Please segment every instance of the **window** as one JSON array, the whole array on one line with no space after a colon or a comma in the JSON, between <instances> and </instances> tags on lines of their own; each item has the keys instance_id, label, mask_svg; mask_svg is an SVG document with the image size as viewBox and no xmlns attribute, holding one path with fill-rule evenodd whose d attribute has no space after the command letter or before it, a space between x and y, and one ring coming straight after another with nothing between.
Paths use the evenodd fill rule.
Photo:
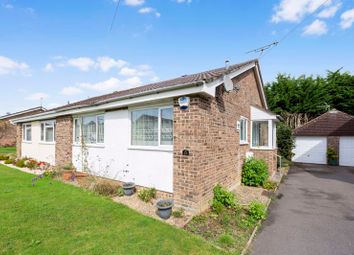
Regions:
<instances>
[{"instance_id":1,"label":"window","mask_svg":"<svg viewBox=\"0 0 354 255\"><path fill-rule=\"evenodd\" d=\"M252 124L252 146L255 147L269 147L268 130L268 121L253 121Z\"/></svg>"},{"instance_id":2,"label":"window","mask_svg":"<svg viewBox=\"0 0 354 255\"><path fill-rule=\"evenodd\" d=\"M247 128L248 130L248 122L246 118L242 117L241 116L240 123L240 143L242 144L246 144L248 143L248 139L247 137L248 133Z\"/></svg>"},{"instance_id":3,"label":"window","mask_svg":"<svg viewBox=\"0 0 354 255\"><path fill-rule=\"evenodd\" d=\"M168 146L173 145L173 108L153 108L149 109L136 110L131 112L131 145L142 146Z\"/></svg>"},{"instance_id":4,"label":"window","mask_svg":"<svg viewBox=\"0 0 354 255\"><path fill-rule=\"evenodd\" d=\"M49 122L45 122L41 123L41 141L44 142L54 142L55 140L55 122L53 121L47 121Z\"/></svg>"},{"instance_id":5,"label":"window","mask_svg":"<svg viewBox=\"0 0 354 255\"><path fill-rule=\"evenodd\" d=\"M100 144L104 143L104 116L102 115L91 115L89 116L83 116L79 118L74 119L74 143L80 143L81 139L84 143L89 144Z\"/></svg>"},{"instance_id":6,"label":"window","mask_svg":"<svg viewBox=\"0 0 354 255\"><path fill-rule=\"evenodd\" d=\"M32 140L32 125L30 124L24 124L23 127L23 141L27 142L31 142Z\"/></svg>"}]
</instances>

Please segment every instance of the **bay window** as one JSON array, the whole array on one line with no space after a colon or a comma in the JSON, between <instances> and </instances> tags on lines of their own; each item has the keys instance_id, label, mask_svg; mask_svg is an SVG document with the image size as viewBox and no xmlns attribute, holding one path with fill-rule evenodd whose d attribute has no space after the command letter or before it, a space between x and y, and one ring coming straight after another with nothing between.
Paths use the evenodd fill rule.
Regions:
<instances>
[{"instance_id":1,"label":"bay window","mask_svg":"<svg viewBox=\"0 0 354 255\"><path fill-rule=\"evenodd\" d=\"M87 116L83 116L74 119L74 143L79 143L82 141L86 144L103 144L104 142L104 116L102 115L89 115Z\"/></svg>"},{"instance_id":2,"label":"bay window","mask_svg":"<svg viewBox=\"0 0 354 255\"><path fill-rule=\"evenodd\" d=\"M23 141L27 142L31 142L32 140L32 125L30 124L24 124L23 127Z\"/></svg>"},{"instance_id":3,"label":"bay window","mask_svg":"<svg viewBox=\"0 0 354 255\"><path fill-rule=\"evenodd\" d=\"M248 142L248 137L247 139L248 133L248 120L246 118L242 117L241 116L240 123L240 144L247 144Z\"/></svg>"},{"instance_id":4,"label":"bay window","mask_svg":"<svg viewBox=\"0 0 354 255\"><path fill-rule=\"evenodd\" d=\"M41 141L44 142L54 142L55 140L55 121L49 121L45 122L42 122L41 125Z\"/></svg>"},{"instance_id":5,"label":"bay window","mask_svg":"<svg viewBox=\"0 0 354 255\"><path fill-rule=\"evenodd\" d=\"M131 112L131 145L136 146L169 146L173 145L173 108L171 107L163 108L151 108L147 109L135 110Z\"/></svg>"}]
</instances>

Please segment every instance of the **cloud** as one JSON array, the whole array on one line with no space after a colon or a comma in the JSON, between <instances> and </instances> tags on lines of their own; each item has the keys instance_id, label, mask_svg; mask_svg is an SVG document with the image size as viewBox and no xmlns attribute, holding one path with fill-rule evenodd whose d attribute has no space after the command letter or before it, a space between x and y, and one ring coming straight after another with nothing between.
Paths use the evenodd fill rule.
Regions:
<instances>
[{"instance_id":1,"label":"cloud","mask_svg":"<svg viewBox=\"0 0 354 255\"><path fill-rule=\"evenodd\" d=\"M22 62L18 62L4 56L0 56L0 75L12 74L19 73L17 72L24 74L24 75L28 75L29 73L29 67L26 63Z\"/></svg>"},{"instance_id":2,"label":"cloud","mask_svg":"<svg viewBox=\"0 0 354 255\"><path fill-rule=\"evenodd\" d=\"M193 0L176 0L177 3L188 3L188 4L193 2L191 1Z\"/></svg>"},{"instance_id":3,"label":"cloud","mask_svg":"<svg viewBox=\"0 0 354 255\"><path fill-rule=\"evenodd\" d=\"M119 69L128 64L126 61L118 59L119 60L116 60L110 57L105 56L103 57L98 57L97 59L96 66L104 72L106 72L113 68L117 68Z\"/></svg>"},{"instance_id":4,"label":"cloud","mask_svg":"<svg viewBox=\"0 0 354 255\"><path fill-rule=\"evenodd\" d=\"M145 2L145 0L125 0L124 3L129 6L139 6L144 4Z\"/></svg>"},{"instance_id":5,"label":"cloud","mask_svg":"<svg viewBox=\"0 0 354 255\"><path fill-rule=\"evenodd\" d=\"M61 90L60 94L62 95L69 96L77 95L82 93L82 90L80 88L71 86L72 87L65 87Z\"/></svg>"},{"instance_id":6,"label":"cloud","mask_svg":"<svg viewBox=\"0 0 354 255\"><path fill-rule=\"evenodd\" d=\"M27 100L36 101L48 98L50 96L47 94L42 92L39 92L31 94L25 98Z\"/></svg>"},{"instance_id":7,"label":"cloud","mask_svg":"<svg viewBox=\"0 0 354 255\"><path fill-rule=\"evenodd\" d=\"M305 15L313 13L323 4L323 0L281 0L279 4L274 7L274 13L271 20L272 22L277 23L285 21L288 22L299 22ZM328 6L332 4L332 0L328 0L323 6Z\"/></svg>"},{"instance_id":8,"label":"cloud","mask_svg":"<svg viewBox=\"0 0 354 255\"><path fill-rule=\"evenodd\" d=\"M86 72L90 70L91 68L95 66L95 61L90 58L84 57L81 57L77 58L73 58L68 60L67 63L70 66L75 67L81 70Z\"/></svg>"},{"instance_id":9,"label":"cloud","mask_svg":"<svg viewBox=\"0 0 354 255\"><path fill-rule=\"evenodd\" d=\"M132 77L123 81L113 77L109 79L101 82L93 83L80 83L79 86L81 88L97 91L101 92L112 91L119 89L122 89L131 87L140 86L142 83L139 77Z\"/></svg>"},{"instance_id":10,"label":"cloud","mask_svg":"<svg viewBox=\"0 0 354 255\"><path fill-rule=\"evenodd\" d=\"M317 16L317 17L322 18L330 18L334 16L340 8L341 7L341 3L338 3L322 10Z\"/></svg>"},{"instance_id":11,"label":"cloud","mask_svg":"<svg viewBox=\"0 0 354 255\"><path fill-rule=\"evenodd\" d=\"M326 34L328 31L328 30L327 26L325 22L318 19L317 18L314 22L304 28L303 36L304 35L313 35L318 36Z\"/></svg>"},{"instance_id":12,"label":"cloud","mask_svg":"<svg viewBox=\"0 0 354 255\"><path fill-rule=\"evenodd\" d=\"M123 76L130 77L134 76L141 77L145 76L145 77L149 76L152 77L156 76L149 65L140 65L135 68L128 67L124 67L120 70L119 74Z\"/></svg>"},{"instance_id":13,"label":"cloud","mask_svg":"<svg viewBox=\"0 0 354 255\"><path fill-rule=\"evenodd\" d=\"M11 4L7 3L8 4L2 4L2 7L6 9L12 9L15 7Z\"/></svg>"},{"instance_id":14,"label":"cloud","mask_svg":"<svg viewBox=\"0 0 354 255\"><path fill-rule=\"evenodd\" d=\"M342 13L340 19L341 17L340 25L342 29L349 29L352 25L354 22L354 8L349 10L348 10Z\"/></svg>"},{"instance_id":15,"label":"cloud","mask_svg":"<svg viewBox=\"0 0 354 255\"><path fill-rule=\"evenodd\" d=\"M45 65L43 69L43 71L48 72L53 72L54 71L54 67L52 63L49 63Z\"/></svg>"},{"instance_id":16,"label":"cloud","mask_svg":"<svg viewBox=\"0 0 354 255\"><path fill-rule=\"evenodd\" d=\"M160 17L161 15L160 13L156 11L156 9L149 7L145 7L138 10L140 11L137 11L141 14L148 14L152 13L153 14L157 17Z\"/></svg>"}]
</instances>

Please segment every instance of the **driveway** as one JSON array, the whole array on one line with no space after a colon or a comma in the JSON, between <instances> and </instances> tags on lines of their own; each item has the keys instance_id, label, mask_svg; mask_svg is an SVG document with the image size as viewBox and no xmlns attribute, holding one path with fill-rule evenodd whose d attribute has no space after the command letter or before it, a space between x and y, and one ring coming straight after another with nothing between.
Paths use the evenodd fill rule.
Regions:
<instances>
[{"instance_id":1,"label":"driveway","mask_svg":"<svg viewBox=\"0 0 354 255\"><path fill-rule=\"evenodd\" d=\"M256 238L251 247L251 254L258 255L265 255L269 254L276 255L291 255L295 254L308 255L316 254L327 255L347 255L354 254L354 168L344 167L332 167L320 165L299 164L292 167L288 175L278 191L275 200L271 205L269 211L269 216Z\"/></svg>"}]
</instances>

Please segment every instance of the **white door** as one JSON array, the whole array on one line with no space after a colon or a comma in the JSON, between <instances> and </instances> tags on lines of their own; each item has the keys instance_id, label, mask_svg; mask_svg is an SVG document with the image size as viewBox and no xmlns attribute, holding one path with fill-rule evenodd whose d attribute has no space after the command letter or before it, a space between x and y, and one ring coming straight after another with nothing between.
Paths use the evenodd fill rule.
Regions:
<instances>
[{"instance_id":1,"label":"white door","mask_svg":"<svg viewBox=\"0 0 354 255\"><path fill-rule=\"evenodd\" d=\"M340 137L339 154L339 165L344 166L354 166L354 137Z\"/></svg>"},{"instance_id":2,"label":"white door","mask_svg":"<svg viewBox=\"0 0 354 255\"><path fill-rule=\"evenodd\" d=\"M293 151L294 155L293 160L295 162L307 163L320 164L327 164L327 158L326 154L327 150L327 137L315 137L309 136L307 137L304 136L300 137L296 137L295 140L295 148Z\"/></svg>"}]
</instances>

